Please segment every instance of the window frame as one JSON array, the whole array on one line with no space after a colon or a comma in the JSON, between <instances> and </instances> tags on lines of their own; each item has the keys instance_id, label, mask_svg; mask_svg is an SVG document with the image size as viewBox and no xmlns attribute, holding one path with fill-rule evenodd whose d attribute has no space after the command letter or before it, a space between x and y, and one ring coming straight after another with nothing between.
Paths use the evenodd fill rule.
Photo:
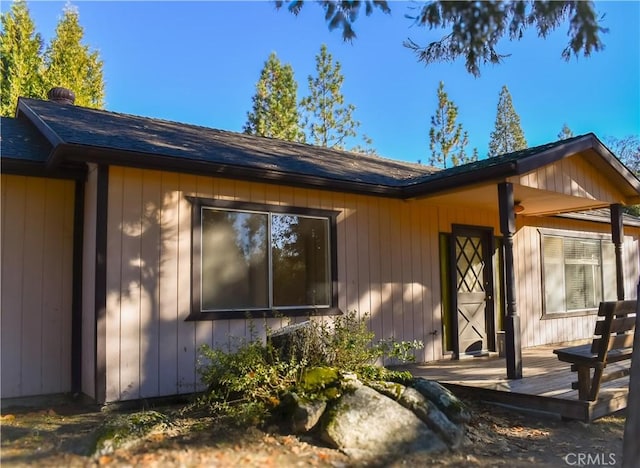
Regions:
<instances>
[{"instance_id":1,"label":"window frame","mask_svg":"<svg viewBox=\"0 0 640 468\"><path fill-rule=\"evenodd\" d=\"M563 299L565 307L564 311L547 312L547 302L545 268L544 241L545 237L553 237L563 239L563 249L565 239L591 240L600 241L599 249L600 285L602 296L601 301L606 297L604 276L605 264L603 243L607 242L612 243L612 238L610 234L591 232L548 229L538 229L540 241L540 272L541 278L542 320L572 317L588 316L597 314L598 310L597 304L592 308L586 308L574 310L566 310L566 304L567 300L566 295L566 282L564 276L564 272L566 265L566 261L563 257Z\"/></svg>"},{"instance_id":2,"label":"window frame","mask_svg":"<svg viewBox=\"0 0 640 468\"><path fill-rule=\"evenodd\" d=\"M189 196L184 197L192 204L191 237L191 309L186 321L220 320L235 319L258 318L340 315L342 313L338 307L337 232L337 219L339 212L331 210L298 207L285 205L277 205ZM307 306L301 307L293 306L258 308L231 310L202 310L201 284L202 276L202 248L201 244L202 228L202 208L209 208L250 213L279 214L284 214L328 220L329 278L329 292L330 302L329 306ZM273 293L273 272L269 260L268 283L270 297Z\"/></svg>"}]
</instances>

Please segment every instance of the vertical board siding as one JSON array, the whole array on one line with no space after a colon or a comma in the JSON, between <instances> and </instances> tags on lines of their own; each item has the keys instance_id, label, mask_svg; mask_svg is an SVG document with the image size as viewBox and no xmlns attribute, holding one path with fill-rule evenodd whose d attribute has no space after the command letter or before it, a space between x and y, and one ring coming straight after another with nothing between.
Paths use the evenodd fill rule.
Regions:
<instances>
[{"instance_id":1,"label":"vertical board siding","mask_svg":"<svg viewBox=\"0 0 640 468\"><path fill-rule=\"evenodd\" d=\"M2 397L7 398L67 392L71 390L71 316L74 182L21 176L2 175L2 298L1 335Z\"/></svg>"},{"instance_id":2,"label":"vertical board siding","mask_svg":"<svg viewBox=\"0 0 640 468\"><path fill-rule=\"evenodd\" d=\"M121 343L121 325L122 303L128 300L127 296L123 296L122 262L126 264L129 258L123 258L123 239L124 231L122 223L124 194L123 185L123 168L110 167L109 174L108 213L107 240L106 311L106 354L105 358L106 372L106 401L117 400L122 393L121 388L121 362L120 357L123 350ZM125 343L125 349L137 344L137 338L135 343Z\"/></svg>"},{"instance_id":3,"label":"vertical board siding","mask_svg":"<svg viewBox=\"0 0 640 468\"><path fill-rule=\"evenodd\" d=\"M2 227L2 262L1 329L1 388L3 397L15 397L22 396L22 355L20 351L22 347L23 291L24 286L22 275L15 273L21 270L23 261L24 243L25 210L27 194L26 189L28 180L24 177L14 177L2 175L2 211L1 215Z\"/></svg>"},{"instance_id":4,"label":"vertical board siding","mask_svg":"<svg viewBox=\"0 0 640 468\"><path fill-rule=\"evenodd\" d=\"M178 201L178 269L177 273L178 293L178 324L177 337L178 371L177 376L178 380L177 384L179 393L189 393L195 391L197 383L195 366L197 357L196 338L196 322L185 322L190 310L191 300L191 206L183 196ZM197 193L197 181L196 176L180 174L179 179L179 192L193 194Z\"/></svg>"},{"instance_id":5,"label":"vertical board siding","mask_svg":"<svg viewBox=\"0 0 640 468\"><path fill-rule=\"evenodd\" d=\"M585 159L584 155L578 154L532 171L518 176L509 177L510 182L538 189L556 192L571 196L603 201L611 203L615 203L624 198L619 189L610 183L598 169Z\"/></svg>"},{"instance_id":6,"label":"vertical board siding","mask_svg":"<svg viewBox=\"0 0 640 468\"><path fill-rule=\"evenodd\" d=\"M140 330L140 355L145 357L141 364L140 377L140 397L151 397L159 393L160 361L159 357L160 349L159 332L160 326L158 302L160 294L159 282L161 235L160 227L162 195L161 178L147 172L143 173L142 197L141 252L140 268L141 296L140 324L148 324Z\"/></svg>"},{"instance_id":7,"label":"vertical board siding","mask_svg":"<svg viewBox=\"0 0 640 468\"><path fill-rule=\"evenodd\" d=\"M593 315L559 318L543 318L542 261L539 228L557 229L574 232L579 237L581 233L596 233L611 234L609 225L601 223L591 223L555 217L526 217L519 220L519 227L514 239L516 260L516 277L518 308L521 317L522 335L522 346L527 347L592 338L595 319ZM625 275L625 290L628 298L634 298L639 274L639 245L640 229L625 227L625 240L623 248Z\"/></svg>"},{"instance_id":8,"label":"vertical board siding","mask_svg":"<svg viewBox=\"0 0 640 468\"><path fill-rule=\"evenodd\" d=\"M42 381L42 326L42 312L43 299L42 295L44 246L44 229L45 187L46 181L33 178L29 178L27 182L25 212L23 233L25 245L23 253L22 274L23 287L21 336L23 337L20 352L22 359L21 381L23 393L29 395L39 394Z\"/></svg>"},{"instance_id":9,"label":"vertical board siding","mask_svg":"<svg viewBox=\"0 0 640 468\"><path fill-rule=\"evenodd\" d=\"M345 313L369 314L369 325L377 338L414 339L424 341L425 349L416 352L417 361L429 361L442 358L442 322L439 262L439 232L450 232L453 224L489 227L499 236L499 219L496 212L467 208L437 207L424 200L406 201L197 176L112 167L110 177L109 236L108 395L108 401L194 392L201 387L196 369L201 345L230 349L235 337L247 339L252 328L244 319L188 322L191 300L191 207L185 195L291 206L337 210L338 307ZM588 317L540 321L542 300L540 254L536 227L531 224L589 229L590 224L550 218L519 219L515 242L517 291L523 330L523 346L580 338L591 334L592 320ZM626 261L638 271L638 235L625 242L625 250L635 250L634 259ZM272 330L288 323L287 319L268 319L265 324ZM527 175L527 181L540 183L544 175L537 173ZM259 337L264 337L265 330L262 321L254 324Z\"/></svg>"},{"instance_id":10,"label":"vertical board siding","mask_svg":"<svg viewBox=\"0 0 640 468\"><path fill-rule=\"evenodd\" d=\"M380 326L380 338L390 338L393 334L393 302L392 260L390 252L394 248L391 235L391 208L392 200L382 198L379 201L379 217L380 261L380 277L381 303L379 316Z\"/></svg>"},{"instance_id":11,"label":"vertical board siding","mask_svg":"<svg viewBox=\"0 0 640 468\"><path fill-rule=\"evenodd\" d=\"M191 298L191 207L185 195L334 210L339 212L337 220L338 304L342 311L369 315L369 325L378 338L415 339L425 342L425 349L415 353L418 362L441 358L440 328L436 337L430 333L441 325L438 267L438 210L423 201L403 202L396 200L243 182L200 176L182 175L145 170L110 167L108 248L107 401L113 401L193 392L201 387L196 369L200 346L229 347L233 341L232 337L249 338L250 327L244 319L203 322L187 322ZM266 326L277 328L289 322L281 319L269 319ZM481 222L486 216L479 218L468 212L469 221ZM256 325L258 336L265 336L261 321Z\"/></svg>"},{"instance_id":12,"label":"vertical board siding","mask_svg":"<svg viewBox=\"0 0 640 468\"><path fill-rule=\"evenodd\" d=\"M178 213L179 200L181 196L178 190L178 175L170 173L163 173L159 176L161 188L161 197L159 201L160 237L158 275L157 287L159 296L158 305L159 310L154 315L159 319L158 330L158 367L160 371L158 378L159 385L158 390L158 395L169 395L178 393L178 361L177 330L179 325L178 314L178 286L177 282L178 268L177 242L178 236Z\"/></svg>"}]
</instances>

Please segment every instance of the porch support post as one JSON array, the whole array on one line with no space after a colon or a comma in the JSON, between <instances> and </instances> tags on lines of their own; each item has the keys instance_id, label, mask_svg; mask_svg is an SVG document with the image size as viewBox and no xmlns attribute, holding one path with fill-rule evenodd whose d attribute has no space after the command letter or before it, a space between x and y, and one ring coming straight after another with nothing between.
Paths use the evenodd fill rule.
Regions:
<instances>
[{"instance_id":1,"label":"porch support post","mask_svg":"<svg viewBox=\"0 0 640 468\"><path fill-rule=\"evenodd\" d=\"M506 304L505 331L505 344L507 375L508 379L522 379L521 335L520 324L520 318L517 312L513 248L513 236L515 232L515 220L514 207L513 184L508 182L498 183L500 227L503 237Z\"/></svg>"},{"instance_id":2,"label":"porch support post","mask_svg":"<svg viewBox=\"0 0 640 468\"><path fill-rule=\"evenodd\" d=\"M622 205L618 204L613 204L610 206L611 222L612 240L614 244L615 253L616 273L617 296L618 300L624 300L625 296L624 287L624 278L623 265L622 246L624 238L623 227L623 216Z\"/></svg>"}]
</instances>

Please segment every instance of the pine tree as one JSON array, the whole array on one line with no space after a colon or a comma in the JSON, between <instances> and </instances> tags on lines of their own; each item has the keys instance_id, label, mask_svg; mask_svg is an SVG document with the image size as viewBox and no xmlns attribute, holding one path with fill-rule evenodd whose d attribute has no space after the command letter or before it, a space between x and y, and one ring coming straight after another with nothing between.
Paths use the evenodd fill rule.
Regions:
<instances>
[{"instance_id":1,"label":"pine tree","mask_svg":"<svg viewBox=\"0 0 640 468\"><path fill-rule=\"evenodd\" d=\"M569 42L562 52L562 57L566 60L581 53L586 57L605 48L600 36L609 31L601 26L602 18L598 16L594 2L569 0L556 1L523 0L487 1L466 1L430 0L409 5L411 12L404 16L415 21L413 26L445 30L440 39L422 46L410 38L403 44L415 52L418 60L427 64L438 62L451 62L463 57L467 71L479 77L481 64L500 64L506 56L496 50L498 43L505 37L511 40L521 40L527 28L534 27L540 38L545 38L564 22L569 22ZM351 41L357 37L353 25L363 10L368 17L377 9L387 14L391 13L390 1L382 0L334 1L330 0L315 1L321 6L330 30L341 29L344 41ZM288 10L297 16L305 4L304 0L288 2ZM275 0L276 7L281 8L284 1Z\"/></svg>"},{"instance_id":2,"label":"pine tree","mask_svg":"<svg viewBox=\"0 0 640 468\"><path fill-rule=\"evenodd\" d=\"M350 148L349 151L363 154L372 156L376 156L377 152L373 145L373 140L367 134L362 134L361 138L362 140L362 144L358 144Z\"/></svg>"},{"instance_id":3,"label":"pine tree","mask_svg":"<svg viewBox=\"0 0 640 468\"><path fill-rule=\"evenodd\" d=\"M103 63L97 51L91 52L88 46L82 44L84 31L80 24L77 9L67 5L64 10L62 18L56 28L56 35L51 42L45 53L45 67L44 80L46 90L59 85L75 92L77 105L95 108L103 107L104 94Z\"/></svg>"},{"instance_id":4,"label":"pine tree","mask_svg":"<svg viewBox=\"0 0 640 468\"><path fill-rule=\"evenodd\" d=\"M444 88L444 84L441 80L437 91L438 105L435 113L431 118L431 127L429 133L431 155L430 162L432 166L448 167L448 161L453 166L467 163L477 159L477 150L474 150L473 156L469 157L466 153L466 147L468 143L468 133L463 130L462 124L456 122L458 114L458 107L449 98Z\"/></svg>"},{"instance_id":5,"label":"pine tree","mask_svg":"<svg viewBox=\"0 0 640 468\"><path fill-rule=\"evenodd\" d=\"M621 161L640 178L640 135L636 134L631 134L622 138L618 138L610 136L605 138L607 145L616 156Z\"/></svg>"},{"instance_id":6,"label":"pine tree","mask_svg":"<svg viewBox=\"0 0 640 468\"><path fill-rule=\"evenodd\" d=\"M494 129L491 133L491 139L489 143L489 151L488 156L493 157L498 155L520 150L527 148L527 143L522 129L520 123L520 118L513 106L511 96L506 86L503 86L499 96L497 111Z\"/></svg>"},{"instance_id":7,"label":"pine tree","mask_svg":"<svg viewBox=\"0 0 640 468\"><path fill-rule=\"evenodd\" d=\"M629 169L640 179L640 135L636 134L631 134L622 138L618 138L610 136L605 138L607 145L620 161ZM637 217L640 217L640 205L632 205L624 207L625 212Z\"/></svg>"},{"instance_id":8,"label":"pine tree","mask_svg":"<svg viewBox=\"0 0 640 468\"><path fill-rule=\"evenodd\" d=\"M557 136L558 140L562 140L567 139L574 137L574 133L573 132L568 126L565 122L562 128L560 132L559 132Z\"/></svg>"},{"instance_id":9,"label":"pine tree","mask_svg":"<svg viewBox=\"0 0 640 468\"><path fill-rule=\"evenodd\" d=\"M253 104L252 109L247 115L247 121L243 129L244 133L292 141L304 141L304 134L301 129L297 98L297 82L295 81L293 68L289 64L283 65L278 58L276 54L272 52L265 63L256 86L256 93L252 99Z\"/></svg>"},{"instance_id":10,"label":"pine tree","mask_svg":"<svg viewBox=\"0 0 640 468\"><path fill-rule=\"evenodd\" d=\"M308 83L310 95L302 99L300 104L306 114L306 119L305 123L310 139L315 145L341 149L345 148L346 140L350 137L356 137L360 123L352 117L356 107L351 104L345 105L341 89L344 79L341 73L341 64L333 61L332 55L328 53L326 45L322 44L320 52L316 57L316 68L317 76L308 76Z\"/></svg>"},{"instance_id":11,"label":"pine tree","mask_svg":"<svg viewBox=\"0 0 640 468\"><path fill-rule=\"evenodd\" d=\"M25 1L20 0L13 3L10 10L1 16L2 29L0 33L0 116L14 116L18 97L22 96L35 98L43 96L43 85L41 77L42 59L41 54L43 43L40 34L36 33L34 24Z\"/></svg>"}]
</instances>

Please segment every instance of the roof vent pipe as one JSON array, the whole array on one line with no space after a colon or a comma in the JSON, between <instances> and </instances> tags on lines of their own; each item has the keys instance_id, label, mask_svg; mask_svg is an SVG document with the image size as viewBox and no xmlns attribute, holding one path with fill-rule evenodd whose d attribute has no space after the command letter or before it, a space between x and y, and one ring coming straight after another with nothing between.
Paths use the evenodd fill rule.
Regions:
<instances>
[{"instance_id":1,"label":"roof vent pipe","mask_svg":"<svg viewBox=\"0 0 640 468\"><path fill-rule=\"evenodd\" d=\"M51 101L63 104L67 104L74 105L76 96L74 92L66 88L62 87L54 87L49 90L47 94L48 99Z\"/></svg>"}]
</instances>

